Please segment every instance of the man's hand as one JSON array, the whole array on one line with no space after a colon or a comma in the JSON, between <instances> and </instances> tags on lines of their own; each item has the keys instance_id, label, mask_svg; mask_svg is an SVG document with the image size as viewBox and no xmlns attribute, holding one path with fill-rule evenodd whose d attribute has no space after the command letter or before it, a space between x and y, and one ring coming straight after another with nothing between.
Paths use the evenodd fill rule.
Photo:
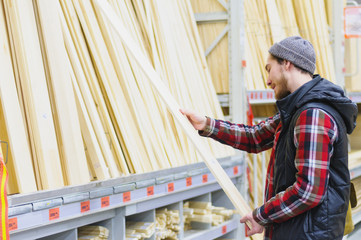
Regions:
<instances>
[{"instance_id":1,"label":"man's hand","mask_svg":"<svg viewBox=\"0 0 361 240\"><path fill-rule=\"evenodd\" d=\"M247 220L250 224L251 229L246 225L247 230L248 228L247 235L250 236L254 234L261 233L264 231L264 227L260 225L255 221L253 217L252 212L239 219L241 223L246 223Z\"/></svg>"},{"instance_id":2,"label":"man's hand","mask_svg":"<svg viewBox=\"0 0 361 240\"><path fill-rule=\"evenodd\" d=\"M207 120L205 116L202 116L198 114L191 110L185 109L180 109L180 112L187 117L190 122L196 130L204 130L206 126L206 122Z\"/></svg>"}]
</instances>

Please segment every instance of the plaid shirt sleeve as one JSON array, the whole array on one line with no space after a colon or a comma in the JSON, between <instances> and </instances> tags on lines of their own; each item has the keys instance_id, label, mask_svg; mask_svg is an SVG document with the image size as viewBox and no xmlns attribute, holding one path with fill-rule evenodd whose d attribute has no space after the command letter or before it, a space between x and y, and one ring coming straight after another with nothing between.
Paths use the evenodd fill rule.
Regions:
<instances>
[{"instance_id":1,"label":"plaid shirt sleeve","mask_svg":"<svg viewBox=\"0 0 361 240\"><path fill-rule=\"evenodd\" d=\"M280 117L278 113L276 115L265 120L256 125L252 126L241 124L236 124L225 121L212 119L207 117L207 124L205 130L198 132L202 136L206 136L214 139L224 144L230 145L234 148L252 153L257 153L268 149L273 146L274 135L277 127L280 121Z\"/></svg>"},{"instance_id":2,"label":"plaid shirt sleeve","mask_svg":"<svg viewBox=\"0 0 361 240\"><path fill-rule=\"evenodd\" d=\"M294 131L294 143L296 148L295 165L297 170L295 183L284 191L277 194L262 206L253 211L253 217L259 224L264 225L274 222L283 222L316 206L322 201L327 185L327 180L329 173L329 162L333 152L333 144L337 137L337 126L334 120L326 113L319 109L308 109L302 112L296 123Z\"/></svg>"}]
</instances>

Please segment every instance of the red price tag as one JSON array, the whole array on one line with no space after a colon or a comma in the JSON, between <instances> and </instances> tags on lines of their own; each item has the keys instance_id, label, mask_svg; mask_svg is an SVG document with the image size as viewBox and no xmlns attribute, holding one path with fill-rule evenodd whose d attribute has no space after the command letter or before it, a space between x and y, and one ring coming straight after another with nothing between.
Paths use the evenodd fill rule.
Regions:
<instances>
[{"instance_id":1,"label":"red price tag","mask_svg":"<svg viewBox=\"0 0 361 240\"><path fill-rule=\"evenodd\" d=\"M174 190L174 183L169 183L167 188L168 190L168 192L173 192Z\"/></svg>"},{"instance_id":2,"label":"red price tag","mask_svg":"<svg viewBox=\"0 0 361 240\"><path fill-rule=\"evenodd\" d=\"M18 228L17 218L15 217L16 218L12 218L8 219L9 232L10 231L17 230Z\"/></svg>"},{"instance_id":3,"label":"red price tag","mask_svg":"<svg viewBox=\"0 0 361 240\"><path fill-rule=\"evenodd\" d=\"M188 177L187 179L186 177L186 185L187 187L192 185L192 177Z\"/></svg>"},{"instance_id":4,"label":"red price tag","mask_svg":"<svg viewBox=\"0 0 361 240\"><path fill-rule=\"evenodd\" d=\"M131 192L124 192L123 195L123 202L127 202L131 200Z\"/></svg>"},{"instance_id":5,"label":"red price tag","mask_svg":"<svg viewBox=\"0 0 361 240\"><path fill-rule=\"evenodd\" d=\"M54 220L59 218L60 217L60 213L58 212L60 212L59 208L52 208L54 209L49 209L49 220Z\"/></svg>"},{"instance_id":6,"label":"red price tag","mask_svg":"<svg viewBox=\"0 0 361 240\"><path fill-rule=\"evenodd\" d=\"M154 195L154 186L149 186L151 187L147 187L147 196L151 196Z\"/></svg>"},{"instance_id":7,"label":"red price tag","mask_svg":"<svg viewBox=\"0 0 361 240\"><path fill-rule=\"evenodd\" d=\"M207 183L208 181L208 174L204 174L202 177L202 183Z\"/></svg>"},{"instance_id":8,"label":"red price tag","mask_svg":"<svg viewBox=\"0 0 361 240\"><path fill-rule=\"evenodd\" d=\"M226 225L222 227L222 234L228 233L227 232L227 225Z\"/></svg>"},{"instance_id":9,"label":"red price tag","mask_svg":"<svg viewBox=\"0 0 361 240\"><path fill-rule=\"evenodd\" d=\"M108 207L110 205L109 196L108 196L101 198L101 208Z\"/></svg>"},{"instance_id":10,"label":"red price tag","mask_svg":"<svg viewBox=\"0 0 361 240\"><path fill-rule=\"evenodd\" d=\"M90 201L84 201L86 202L81 202L81 213L82 213L86 212L90 210Z\"/></svg>"},{"instance_id":11,"label":"red price tag","mask_svg":"<svg viewBox=\"0 0 361 240\"><path fill-rule=\"evenodd\" d=\"M235 166L233 169L234 176L235 175L237 175L239 171L238 170L238 166Z\"/></svg>"}]
</instances>

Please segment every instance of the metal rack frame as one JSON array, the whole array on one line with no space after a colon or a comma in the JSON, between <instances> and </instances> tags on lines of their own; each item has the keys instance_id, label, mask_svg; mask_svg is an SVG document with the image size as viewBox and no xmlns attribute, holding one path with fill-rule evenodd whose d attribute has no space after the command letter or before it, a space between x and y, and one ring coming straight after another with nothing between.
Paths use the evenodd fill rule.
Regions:
<instances>
[{"instance_id":1,"label":"metal rack frame","mask_svg":"<svg viewBox=\"0 0 361 240\"><path fill-rule=\"evenodd\" d=\"M10 228L14 230L10 232L11 239L63 239L72 240L77 239L77 228L83 226L95 223L110 228L110 239L125 239L125 223L127 218L139 218L151 221L155 221L155 209L167 206L182 211L182 201L204 195L215 196L214 202L222 202L224 207L234 208L204 163L195 164L142 174L138 174L105 181L100 181L78 186L73 186L55 190L43 191L27 194L14 195L9 197L9 216ZM226 234L231 234L238 240L242 235L239 231L238 217L219 226L190 233L185 236L183 231L180 232L180 239L203 239L204 234L211 236L222 236ZM235 184L240 188L243 174L243 160L239 157L229 157L219 160L222 166ZM222 194L217 194L217 191L222 191Z\"/></svg>"},{"instance_id":2,"label":"metal rack frame","mask_svg":"<svg viewBox=\"0 0 361 240\"><path fill-rule=\"evenodd\" d=\"M77 239L77 228L86 225L97 223L110 229L110 239L125 239L125 223L128 218L140 218L144 220L155 221L155 208L167 206L172 209L178 209L182 215L183 200L191 198L206 198L212 200L216 205L234 208L213 176L208 170L203 162L189 165L147 173L139 174L102 181L93 182L83 185L65 187L61 189L9 196L9 222L11 239L59 239L72 240ZM240 98L246 92L244 83L242 82L244 71L242 64L244 57L244 29L242 24L244 16L243 9L243 0L217 0L227 11L219 13L210 13L194 16L200 21L228 21L228 25L208 49L206 53L211 51L227 32L229 36L230 73L232 98L230 100L233 119L241 122L245 115L246 98ZM224 236L239 240L246 238L237 216L219 226L187 233L181 230L179 235L179 239L213 239L217 237ZM243 154L239 154L234 157L225 158L219 160L222 166L243 195L246 196L245 173L246 162ZM155 239L154 235L149 239Z\"/></svg>"}]
</instances>

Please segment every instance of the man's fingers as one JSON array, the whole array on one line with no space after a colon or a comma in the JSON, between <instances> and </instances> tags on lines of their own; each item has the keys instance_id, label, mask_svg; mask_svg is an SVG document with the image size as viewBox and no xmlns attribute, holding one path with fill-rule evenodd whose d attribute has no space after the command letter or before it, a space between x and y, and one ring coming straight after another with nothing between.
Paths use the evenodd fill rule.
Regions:
<instances>
[{"instance_id":1,"label":"man's fingers","mask_svg":"<svg viewBox=\"0 0 361 240\"><path fill-rule=\"evenodd\" d=\"M241 223L245 223L247 220L247 216L245 216L241 218L240 221Z\"/></svg>"}]
</instances>

